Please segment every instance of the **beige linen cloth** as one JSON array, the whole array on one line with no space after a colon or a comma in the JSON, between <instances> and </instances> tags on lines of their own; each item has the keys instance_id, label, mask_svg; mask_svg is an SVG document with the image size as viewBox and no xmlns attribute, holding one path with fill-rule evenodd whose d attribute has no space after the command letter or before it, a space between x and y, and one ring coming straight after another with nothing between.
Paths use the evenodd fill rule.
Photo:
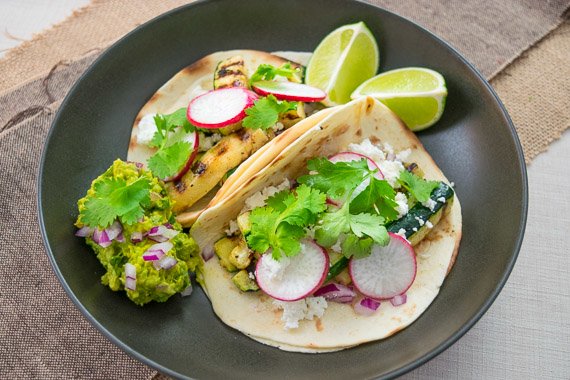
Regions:
<instances>
[{"instance_id":1,"label":"beige linen cloth","mask_svg":"<svg viewBox=\"0 0 570 380\"><path fill-rule=\"evenodd\" d=\"M56 110L69 88L105 47L138 25L162 13L187 2L179 0L163 1L110 0L96 1L77 12L68 20L8 53L0 63L0 248L0 378L100 378L146 378L161 377L154 370L124 354L90 325L68 299L51 270L41 239L36 219L37 212L35 187L41 150ZM570 93L570 25L565 14L570 2L565 0L551 1L518 0L496 1L393 1L383 0L372 2L414 20L451 43L489 79L508 108L517 128L528 162L541 152L570 125L569 97Z\"/></svg>"}]
</instances>

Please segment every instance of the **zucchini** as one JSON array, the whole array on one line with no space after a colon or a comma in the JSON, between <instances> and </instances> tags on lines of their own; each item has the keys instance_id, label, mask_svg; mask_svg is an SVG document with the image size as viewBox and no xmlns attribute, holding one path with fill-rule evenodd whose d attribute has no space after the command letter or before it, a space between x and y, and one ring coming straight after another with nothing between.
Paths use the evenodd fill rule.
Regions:
<instances>
[{"instance_id":1,"label":"zucchini","mask_svg":"<svg viewBox=\"0 0 570 380\"><path fill-rule=\"evenodd\" d=\"M440 182L439 186L433 190L430 199L436 203L432 210L418 203L412 207L406 215L399 219L388 224L386 227L389 232L396 233L403 229L405 232L405 237L413 246L418 244L429 232L430 228L424 223L428 221L434 226L438 223L442 215L444 206L453 198L454 192L452 188L444 182ZM441 201L443 197L446 201Z\"/></svg>"},{"instance_id":2,"label":"zucchini","mask_svg":"<svg viewBox=\"0 0 570 380\"><path fill-rule=\"evenodd\" d=\"M250 213L249 211L242 214L241 214L237 217L237 221L238 227L244 237L248 235L251 230L251 223L249 219Z\"/></svg>"},{"instance_id":3,"label":"zucchini","mask_svg":"<svg viewBox=\"0 0 570 380\"><path fill-rule=\"evenodd\" d=\"M250 265L251 261L251 252L248 247L243 237L240 235L238 245L233 248L230 254L228 259L230 263L234 266L239 269L245 269Z\"/></svg>"},{"instance_id":4,"label":"zucchini","mask_svg":"<svg viewBox=\"0 0 570 380\"><path fill-rule=\"evenodd\" d=\"M216 67L214 75L214 80L213 85L214 89L217 89L229 87L240 87L247 88L248 86L247 72L245 66L244 59L240 56L234 56L227 59L220 61Z\"/></svg>"},{"instance_id":5,"label":"zucchini","mask_svg":"<svg viewBox=\"0 0 570 380\"><path fill-rule=\"evenodd\" d=\"M215 253L218 257L221 265L229 272L234 272L238 269L229 260L231 252L238 246L240 239L239 237L226 237L217 241L214 245L214 249Z\"/></svg>"},{"instance_id":6,"label":"zucchini","mask_svg":"<svg viewBox=\"0 0 570 380\"><path fill-rule=\"evenodd\" d=\"M232 278L233 283L242 291L246 292L251 291L258 291L259 288L255 280L254 280L249 276L249 272L244 269L236 273Z\"/></svg>"}]
</instances>

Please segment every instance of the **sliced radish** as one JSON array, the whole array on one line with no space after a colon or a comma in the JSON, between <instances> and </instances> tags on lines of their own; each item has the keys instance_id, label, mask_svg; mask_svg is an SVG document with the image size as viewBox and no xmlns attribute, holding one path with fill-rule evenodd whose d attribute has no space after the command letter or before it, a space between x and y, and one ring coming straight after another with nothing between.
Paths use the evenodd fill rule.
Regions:
<instances>
[{"instance_id":1,"label":"sliced radish","mask_svg":"<svg viewBox=\"0 0 570 380\"><path fill-rule=\"evenodd\" d=\"M375 244L372 249L372 253L367 257L359 259L352 258L349 263L349 272L356 289L366 296L375 299L390 299L406 292L415 279L417 268L415 253L412 247L407 240L400 236L393 233L389 233L390 241L388 245L383 247Z\"/></svg>"},{"instance_id":2,"label":"sliced radish","mask_svg":"<svg viewBox=\"0 0 570 380\"><path fill-rule=\"evenodd\" d=\"M350 152L341 152L330 157L329 160L334 163L339 162L350 162L365 159L367 160L367 163L370 170L377 170L374 177L380 180L384 179L384 176L376 162L370 158L364 155L358 153Z\"/></svg>"},{"instance_id":3,"label":"sliced radish","mask_svg":"<svg viewBox=\"0 0 570 380\"><path fill-rule=\"evenodd\" d=\"M240 121L246 116L245 109L251 107L258 98L257 94L244 88L238 87L231 87L210 91L193 99L189 104L187 110L187 118L190 123L199 127L213 129L220 128Z\"/></svg>"},{"instance_id":4,"label":"sliced radish","mask_svg":"<svg viewBox=\"0 0 570 380\"><path fill-rule=\"evenodd\" d=\"M197 155L199 148L199 132L197 131L192 132L189 134L185 133L182 128L180 133L184 133L184 137L176 141L173 141L171 144L178 141L182 141L189 142L192 146L192 151L189 156L185 164L178 172L178 173L173 176L164 179L165 182L176 181L180 180L188 171L191 167Z\"/></svg>"},{"instance_id":5,"label":"sliced radish","mask_svg":"<svg viewBox=\"0 0 570 380\"><path fill-rule=\"evenodd\" d=\"M309 102L316 102L324 100L327 95L325 92L318 88L303 84L286 81L259 81L252 84L252 89L261 95L266 95L273 94L277 99L284 100Z\"/></svg>"},{"instance_id":6,"label":"sliced radish","mask_svg":"<svg viewBox=\"0 0 570 380\"><path fill-rule=\"evenodd\" d=\"M257 263L256 270L256 277L259 287L267 294L271 297L283 301L295 301L310 295L318 289L324 283L329 267L329 257L326 251L320 246L312 240L303 240L301 243L301 252L292 258L282 258L279 262L273 259L270 252L261 256Z\"/></svg>"}]
</instances>

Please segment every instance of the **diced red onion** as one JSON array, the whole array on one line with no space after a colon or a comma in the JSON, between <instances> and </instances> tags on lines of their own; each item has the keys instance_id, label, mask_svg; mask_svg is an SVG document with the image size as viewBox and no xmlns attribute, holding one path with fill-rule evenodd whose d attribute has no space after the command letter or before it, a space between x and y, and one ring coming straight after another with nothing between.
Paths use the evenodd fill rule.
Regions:
<instances>
[{"instance_id":1,"label":"diced red onion","mask_svg":"<svg viewBox=\"0 0 570 380\"><path fill-rule=\"evenodd\" d=\"M342 303L348 303L352 302L356 294L355 292L346 286L336 283L330 283L325 285L319 289L313 294L315 297L322 296L328 301Z\"/></svg>"},{"instance_id":2,"label":"diced red onion","mask_svg":"<svg viewBox=\"0 0 570 380\"><path fill-rule=\"evenodd\" d=\"M121 232L115 239L117 242L124 243L125 241L123 233Z\"/></svg>"},{"instance_id":3,"label":"diced red onion","mask_svg":"<svg viewBox=\"0 0 570 380\"><path fill-rule=\"evenodd\" d=\"M405 304L407 301L407 296L404 292L404 294L393 297L390 301L393 306L399 306Z\"/></svg>"},{"instance_id":4,"label":"diced red onion","mask_svg":"<svg viewBox=\"0 0 570 380\"><path fill-rule=\"evenodd\" d=\"M209 247L211 248L204 248L202 251L202 256L203 260L207 262L208 261L214 256L214 252L213 248Z\"/></svg>"},{"instance_id":5,"label":"diced red onion","mask_svg":"<svg viewBox=\"0 0 570 380\"><path fill-rule=\"evenodd\" d=\"M158 270L163 269L167 270L171 268L176 265L178 261L173 257L169 256L163 256L160 260L156 261L153 262L153 266Z\"/></svg>"},{"instance_id":6,"label":"diced red onion","mask_svg":"<svg viewBox=\"0 0 570 380\"><path fill-rule=\"evenodd\" d=\"M153 236L148 236L149 239L154 241L158 243L168 242L166 241L170 240L166 237L161 235L157 235Z\"/></svg>"},{"instance_id":7,"label":"diced red onion","mask_svg":"<svg viewBox=\"0 0 570 380\"><path fill-rule=\"evenodd\" d=\"M146 261L154 261L159 260L169 251L173 248L173 244L169 242L162 242L164 243L155 244L148 249L141 257Z\"/></svg>"},{"instance_id":8,"label":"diced red onion","mask_svg":"<svg viewBox=\"0 0 570 380\"><path fill-rule=\"evenodd\" d=\"M369 316L375 313L379 306L380 306L380 302L370 298L363 298L359 300L353 305L355 312L361 315Z\"/></svg>"},{"instance_id":9,"label":"diced red onion","mask_svg":"<svg viewBox=\"0 0 570 380\"><path fill-rule=\"evenodd\" d=\"M160 226L155 226L150 229L148 233L148 238L157 241L162 242L166 241L176 236L180 232L175 230L164 225L158 225Z\"/></svg>"},{"instance_id":10,"label":"diced red onion","mask_svg":"<svg viewBox=\"0 0 570 380\"><path fill-rule=\"evenodd\" d=\"M136 243L138 243L142 241L144 237L143 234L144 233L140 231L136 231L131 234L131 242Z\"/></svg>"},{"instance_id":11,"label":"diced red onion","mask_svg":"<svg viewBox=\"0 0 570 380\"><path fill-rule=\"evenodd\" d=\"M93 234L93 230L91 227L85 226L76 231L75 236L80 237L88 237L92 235Z\"/></svg>"},{"instance_id":12,"label":"diced red onion","mask_svg":"<svg viewBox=\"0 0 570 380\"><path fill-rule=\"evenodd\" d=\"M112 225L105 229L106 233L108 237L111 241L115 239L121 233L123 229L122 226L118 220L116 220Z\"/></svg>"},{"instance_id":13,"label":"diced red onion","mask_svg":"<svg viewBox=\"0 0 570 380\"><path fill-rule=\"evenodd\" d=\"M92 240L96 243L102 247L105 248L111 245L112 243L111 238L110 240L108 236L106 230L100 230L96 228L93 233Z\"/></svg>"},{"instance_id":14,"label":"diced red onion","mask_svg":"<svg viewBox=\"0 0 570 380\"><path fill-rule=\"evenodd\" d=\"M125 265L125 274L126 278L125 285L126 288L132 290L136 290L136 268L133 264L129 263L128 263L126 264Z\"/></svg>"},{"instance_id":15,"label":"diced red onion","mask_svg":"<svg viewBox=\"0 0 570 380\"><path fill-rule=\"evenodd\" d=\"M181 292L181 296L183 297L190 296L192 294L193 290L193 288L191 284L189 284L187 288Z\"/></svg>"},{"instance_id":16,"label":"diced red onion","mask_svg":"<svg viewBox=\"0 0 570 380\"><path fill-rule=\"evenodd\" d=\"M143 164L139 162L133 161L126 161L127 163L134 164L138 169L142 169L143 168Z\"/></svg>"}]
</instances>

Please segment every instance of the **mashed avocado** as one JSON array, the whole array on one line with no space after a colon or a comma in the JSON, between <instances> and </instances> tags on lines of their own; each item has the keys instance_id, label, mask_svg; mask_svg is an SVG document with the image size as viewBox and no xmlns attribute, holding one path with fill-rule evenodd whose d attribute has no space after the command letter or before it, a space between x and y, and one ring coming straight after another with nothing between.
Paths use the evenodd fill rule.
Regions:
<instances>
[{"instance_id":1,"label":"mashed avocado","mask_svg":"<svg viewBox=\"0 0 570 380\"><path fill-rule=\"evenodd\" d=\"M135 164L116 160L110 168L93 182L85 197L77 201L80 214L75 224L78 228L89 227L103 231L103 226L86 225L86 220L91 220L94 210L101 213L110 212L120 198L117 194L124 195L126 200L134 198L133 190L122 190L142 178L145 188L137 190L147 193L147 197L136 206L142 208L140 217L135 222L127 223L128 217L120 218L121 207L114 207L119 209L117 218L122 224L122 237L113 239L109 246L99 244L91 231L86 238L86 243L93 249L106 272L100 280L114 291L125 290L129 298L138 305L143 305L151 301L163 302L176 293L184 291L190 284L189 271L197 273L197 281L201 282L201 260L198 247L194 240L182 231L181 226L176 222L172 213L172 203L168 196L163 183L146 170L138 168ZM168 269L156 269L154 261L145 261L142 256L147 250L157 243L144 235L154 227L168 225L170 229L180 232L168 240L174 245L165 255L176 259L176 264ZM128 262L136 267L136 285L133 291L126 288L125 266ZM116 183L126 186L113 193L107 188ZM89 214L86 210L90 207Z\"/></svg>"}]
</instances>

